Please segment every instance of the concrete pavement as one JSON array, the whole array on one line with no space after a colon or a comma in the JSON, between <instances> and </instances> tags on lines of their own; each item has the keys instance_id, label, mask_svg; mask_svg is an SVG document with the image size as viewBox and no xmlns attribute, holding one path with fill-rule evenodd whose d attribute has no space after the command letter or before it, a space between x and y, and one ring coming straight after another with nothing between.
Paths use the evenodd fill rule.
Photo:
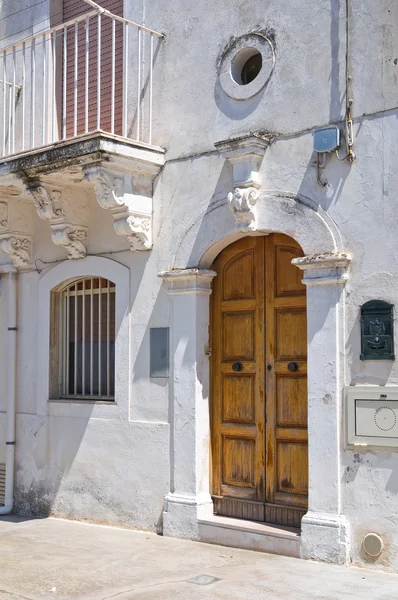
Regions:
<instances>
[{"instance_id":1,"label":"concrete pavement","mask_svg":"<svg viewBox=\"0 0 398 600\"><path fill-rule=\"evenodd\" d=\"M162 537L154 534L55 519L41 519L25 520L11 517L0 519L0 600L18 600L22 598L52 600L83 598L87 600L133 599L150 600L337 600L398 600L398 575L353 568L339 567L266 554Z\"/></svg>"}]
</instances>

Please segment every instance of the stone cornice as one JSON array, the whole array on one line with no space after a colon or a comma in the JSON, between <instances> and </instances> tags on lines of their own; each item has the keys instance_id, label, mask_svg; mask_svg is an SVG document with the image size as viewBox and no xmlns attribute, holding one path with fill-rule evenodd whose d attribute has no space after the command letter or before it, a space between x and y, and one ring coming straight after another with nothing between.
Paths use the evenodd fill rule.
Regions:
<instances>
[{"instance_id":1,"label":"stone cornice","mask_svg":"<svg viewBox=\"0 0 398 600\"><path fill-rule=\"evenodd\" d=\"M342 268L348 267L351 261L351 258L349 254L338 252L335 253L328 252L324 253L306 256L296 258L292 260L292 264L304 271L321 269Z\"/></svg>"},{"instance_id":2,"label":"stone cornice","mask_svg":"<svg viewBox=\"0 0 398 600\"><path fill-rule=\"evenodd\" d=\"M211 285L212 279L216 276L216 272L211 270L203 270L195 268L191 268L187 269L177 269L170 271L162 271L157 275L164 280L167 285L167 293L170 295L195 294L209 295L211 292Z\"/></svg>"},{"instance_id":3,"label":"stone cornice","mask_svg":"<svg viewBox=\"0 0 398 600\"><path fill-rule=\"evenodd\" d=\"M347 253L335 252L337 253L327 252L328 253L317 254L296 258L292 260L292 264L296 266L305 272L304 278L302 281L306 286L346 284L348 277L347 270L351 262L351 258Z\"/></svg>"}]
</instances>

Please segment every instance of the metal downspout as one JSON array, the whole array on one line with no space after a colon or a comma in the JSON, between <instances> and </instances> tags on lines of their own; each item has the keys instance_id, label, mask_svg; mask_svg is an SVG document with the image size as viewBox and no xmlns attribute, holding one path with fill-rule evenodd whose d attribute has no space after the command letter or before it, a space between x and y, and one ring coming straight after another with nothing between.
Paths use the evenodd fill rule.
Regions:
<instances>
[{"instance_id":1,"label":"metal downspout","mask_svg":"<svg viewBox=\"0 0 398 600\"><path fill-rule=\"evenodd\" d=\"M7 367L8 371L7 408L6 443L6 468L5 491L5 505L0 508L0 516L9 514L13 511L14 483L15 447L16 398L16 370L17 356L16 354L17 346L17 271L14 267L0 267L0 272L4 272L8 273L8 362Z\"/></svg>"}]
</instances>

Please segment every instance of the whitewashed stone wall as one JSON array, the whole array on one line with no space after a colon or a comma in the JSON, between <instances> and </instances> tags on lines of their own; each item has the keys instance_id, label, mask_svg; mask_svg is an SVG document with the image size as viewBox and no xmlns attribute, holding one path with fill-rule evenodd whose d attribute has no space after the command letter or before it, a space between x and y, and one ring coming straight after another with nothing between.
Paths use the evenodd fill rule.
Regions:
<instances>
[{"instance_id":1,"label":"whitewashed stone wall","mask_svg":"<svg viewBox=\"0 0 398 600\"><path fill-rule=\"evenodd\" d=\"M34 215L33 271L21 274L19 285L18 390L16 501L19 512L49 513L153 529L160 528L164 497L170 490L170 437L169 420L172 392L169 379L149 380L149 327L171 326L170 300L157 274L163 270L200 266L203 255L228 230L233 217L225 200L232 184L231 168L215 149L213 143L254 131L270 132L273 139L261 165L262 192L274 198L269 207L297 195L325 212L341 248L353 256L346 288L346 307L340 331L344 346L342 379L347 384L398 384L397 362L359 362L359 306L373 297L398 305L397 197L398 179L397 83L398 79L398 7L386 0L351 0L350 50L356 162L351 166L331 155L321 176L329 183L321 188L314 165L312 129L343 120L345 108L345 3L338 0L299 0L258 2L156 0L136 6L126 0L126 16L167 34L156 59L154 142L167 150L166 165L154 183L154 248L149 252L132 253L112 228L112 217L89 195L90 225L88 255L100 254L128 270L128 282L120 291L126 304L125 331L121 340L124 356L122 384L115 407L60 406L44 409L42 389L48 350L41 335L47 324L39 303L45 279L62 267L66 252L52 244L49 225ZM337 469L342 486L341 507L349 525L350 561L368 565L361 551L362 535L374 530L385 539L386 551L371 567L398 570L398 454L386 451L344 451L342 429ZM220 88L217 69L224 51L237 37L255 31L265 31L275 43L276 67L267 86L250 100L238 102L227 97ZM1 5L0 44L45 28L50 21L49 3L3 1ZM313 231L298 229L294 206L287 202L286 232L298 238L306 252L314 242ZM6 390L5 343L0 340L0 379L3 391L0 397L0 431L4 436ZM0 329L6 331L6 280L0 280ZM76 263L76 272L91 275L90 257ZM324 445L330 441L325 426Z\"/></svg>"}]
</instances>

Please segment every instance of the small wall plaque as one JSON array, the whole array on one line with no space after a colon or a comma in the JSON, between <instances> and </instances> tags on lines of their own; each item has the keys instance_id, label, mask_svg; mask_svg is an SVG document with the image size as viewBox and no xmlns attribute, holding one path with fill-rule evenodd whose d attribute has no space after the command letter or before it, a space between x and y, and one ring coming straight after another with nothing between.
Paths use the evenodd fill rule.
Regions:
<instances>
[{"instance_id":1,"label":"small wall plaque","mask_svg":"<svg viewBox=\"0 0 398 600\"><path fill-rule=\"evenodd\" d=\"M165 378L169 377L169 328L150 328L150 378Z\"/></svg>"},{"instance_id":2,"label":"small wall plaque","mask_svg":"<svg viewBox=\"0 0 398 600\"><path fill-rule=\"evenodd\" d=\"M394 345L393 305L380 300L370 300L361 307L361 351L360 360L395 360Z\"/></svg>"}]
</instances>

